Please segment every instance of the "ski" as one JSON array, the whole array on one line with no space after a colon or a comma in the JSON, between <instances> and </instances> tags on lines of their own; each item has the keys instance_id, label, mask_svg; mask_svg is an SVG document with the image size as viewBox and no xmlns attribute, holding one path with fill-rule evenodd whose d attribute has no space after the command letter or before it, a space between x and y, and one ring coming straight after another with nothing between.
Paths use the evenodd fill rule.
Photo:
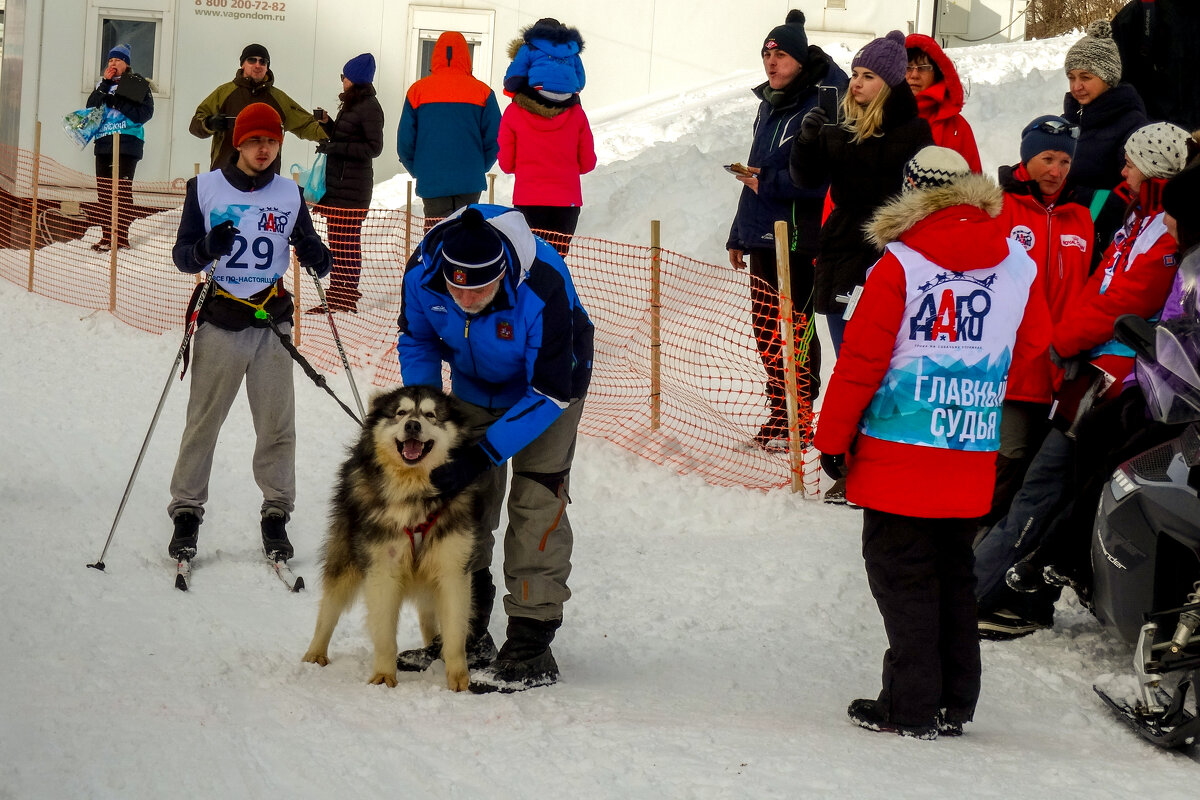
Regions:
<instances>
[{"instance_id":1,"label":"ski","mask_svg":"<svg viewBox=\"0 0 1200 800\"><path fill-rule=\"evenodd\" d=\"M1182 703L1172 703L1170 696L1158 689L1159 699L1167 705L1167 710L1157 714L1147 711L1143 706L1135 707L1126 702L1111 697L1097 685L1092 687L1103 702L1137 733L1150 742L1165 749L1176 749L1190 747L1200 735L1200 718L1194 717L1182 708Z\"/></svg>"},{"instance_id":2,"label":"ski","mask_svg":"<svg viewBox=\"0 0 1200 800\"><path fill-rule=\"evenodd\" d=\"M305 588L304 580L302 577L295 575L284 559L277 559L267 555L268 563L272 566L275 573L279 578L288 588L293 593L298 592Z\"/></svg>"},{"instance_id":3,"label":"ski","mask_svg":"<svg viewBox=\"0 0 1200 800\"><path fill-rule=\"evenodd\" d=\"M175 588L181 591L188 591L190 586L190 581L191 569L190 558L180 558L177 563L177 572L175 578Z\"/></svg>"}]
</instances>

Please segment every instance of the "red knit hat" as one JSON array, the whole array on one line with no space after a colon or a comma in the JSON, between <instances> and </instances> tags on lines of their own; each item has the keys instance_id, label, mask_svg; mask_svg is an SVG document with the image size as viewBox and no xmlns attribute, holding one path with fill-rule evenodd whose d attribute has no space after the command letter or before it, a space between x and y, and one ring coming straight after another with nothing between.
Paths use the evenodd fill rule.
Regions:
<instances>
[{"instance_id":1,"label":"red knit hat","mask_svg":"<svg viewBox=\"0 0 1200 800\"><path fill-rule=\"evenodd\" d=\"M237 116L233 132L232 143L235 148L240 147L244 140L256 136L263 136L282 142L283 134L281 117L277 111L268 104L259 102L252 104L243 109Z\"/></svg>"}]
</instances>

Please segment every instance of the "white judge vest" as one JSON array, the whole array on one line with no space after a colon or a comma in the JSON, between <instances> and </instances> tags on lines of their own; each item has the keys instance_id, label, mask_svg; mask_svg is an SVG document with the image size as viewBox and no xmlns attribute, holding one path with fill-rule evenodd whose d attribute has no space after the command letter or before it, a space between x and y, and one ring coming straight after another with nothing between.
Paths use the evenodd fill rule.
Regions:
<instances>
[{"instance_id":1,"label":"white judge vest","mask_svg":"<svg viewBox=\"0 0 1200 800\"><path fill-rule=\"evenodd\" d=\"M216 170L197 176L197 196L207 232L228 219L239 229L231 254L218 260L214 278L223 289L236 297L247 298L269 287L285 274L290 264L289 236L294 229L300 206L300 194L295 182L277 176L263 188L250 192L243 192L232 186L220 171Z\"/></svg>"},{"instance_id":2,"label":"white judge vest","mask_svg":"<svg viewBox=\"0 0 1200 800\"><path fill-rule=\"evenodd\" d=\"M885 248L902 264L906 285L905 309L887 373L859 424L861 432L872 437L900 443L957 450L994 451L999 449L999 418L1014 344L1037 268L1019 243L1007 239L1009 255L993 268L957 272L935 264L904 244L892 243Z\"/></svg>"}]
</instances>

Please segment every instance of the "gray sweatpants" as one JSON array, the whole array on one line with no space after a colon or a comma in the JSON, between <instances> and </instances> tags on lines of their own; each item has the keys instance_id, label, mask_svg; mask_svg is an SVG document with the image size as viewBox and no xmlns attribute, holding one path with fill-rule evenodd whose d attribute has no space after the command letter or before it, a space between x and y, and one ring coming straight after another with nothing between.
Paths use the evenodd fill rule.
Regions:
<instances>
[{"instance_id":1,"label":"gray sweatpants","mask_svg":"<svg viewBox=\"0 0 1200 800\"><path fill-rule=\"evenodd\" d=\"M509 520L504 536L504 581L508 594L503 598L506 615L543 621L561 619L565 602L571 595L567 582L571 569L573 534L566 510L569 499L569 480L583 404L582 399L572 402L557 420L536 439L510 459L513 474L507 505ZM478 533L478 546L470 567L471 571L490 567L494 545L494 533L499 524L508 476L508 463L489 470L482 493L481 524ZM481 437L488 426L503 414L465 403L473 438Z\"/></svg>"},{"instance_id":2,"label":"gray sweatpants","mask_svg":"<svg viewBox=\"0 0 1200 800\"><path fill-rule=\"evenodd\" d=\"M241 331L229 331L204 323L198 327L193 340L190 393L183 436L170 487L172 498L167 511L172 516L181 509L192 509L202 520L216 444L223 424L244 379L256 437L252 474L263 495L262 512L277 508L289 518L295 502L295 412L291 358L270 328L248 328ZM279 330L290 334L291 323L282 323Z\"/></svg>"}]
</instances>

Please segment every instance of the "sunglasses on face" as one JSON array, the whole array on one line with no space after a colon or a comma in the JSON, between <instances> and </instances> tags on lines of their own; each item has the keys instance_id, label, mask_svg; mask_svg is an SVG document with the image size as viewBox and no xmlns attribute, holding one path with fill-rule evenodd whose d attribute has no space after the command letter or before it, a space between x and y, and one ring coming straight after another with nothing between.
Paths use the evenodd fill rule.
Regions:
<instances>
[{"instance_id":1,"label":"sunglasses on face","mask_svg":"<svg viewBox=\"0 0 1200 800\"><path fill-rule=\"evenodd\" d=\"M245 58L245 63L267 65L269 64L268 59L261 57L252 57L254 56Z\"/></svg>"},{"instance_id":2,"label":"sunglasses on face","mask_svg":"<svg viewBox=\"0 0 1200 800\"><path fill-rule=\"evenodd\" d=\"M935 67L931 64L913 65L911 64L906 67L906 74L917 72L931 72Z\"/></svg>"},{"instance_id":3,"label":"sunglasses on face","mask_svg":"<svg viewBox=\"0 0 1200 800\"><path fill-rule=\"evenodd\" d=\"M1055 135L1061 135L1066 134L1074 139L1078 139L1080 134L1080 127L1067 123L1054 120L1049 120L1038 124L1035 129Z\"/></svg>"}]
</instances>

